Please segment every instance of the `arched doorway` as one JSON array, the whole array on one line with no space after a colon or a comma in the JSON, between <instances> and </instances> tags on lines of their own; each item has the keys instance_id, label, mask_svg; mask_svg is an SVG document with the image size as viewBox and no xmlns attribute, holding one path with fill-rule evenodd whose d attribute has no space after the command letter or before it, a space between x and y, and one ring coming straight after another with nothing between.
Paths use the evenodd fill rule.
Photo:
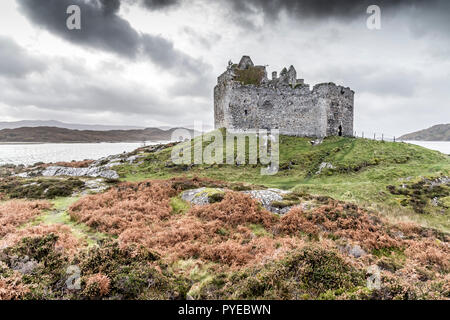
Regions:
<instances>
[{"instance_id":1,"label":"arched doorway","mask_svg":"<svg viewBox=\"0 0 450 320\"><path fill-rule=\"evenodd\" d=\"M341 136L342 136L342 126L340 125L338 129L338 135Z\"/></svg>"}]
</instances>

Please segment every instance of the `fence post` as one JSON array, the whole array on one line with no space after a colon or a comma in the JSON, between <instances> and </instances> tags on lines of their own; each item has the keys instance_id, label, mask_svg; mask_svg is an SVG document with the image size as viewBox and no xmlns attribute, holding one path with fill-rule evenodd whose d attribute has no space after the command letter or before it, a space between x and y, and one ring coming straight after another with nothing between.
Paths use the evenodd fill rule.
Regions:
<instances>
[{"instance_id":1,"label":"fence post","mask_svg":"<svg viewBox=\"0 0 450 320\"><path fill-rule=\"evenodd\" d=\"M376 133L374 133L374 138L372 139L376 140Z\"/></svg>"},{"instance_id":2,"label":"fence post","mask_svg":"<svg viewBox=\"0 0 450 320\"><path fill-rule=\"evenodd\" d=\"M384 141L384 134L382 134L382 141Z\"/></svg>"},{"instance_id":3,"label":"fence post","mask_svg":"<svg viewBox=\"0 0 450 320\"><path fill-rule=\"evenodd\" d=\"M364 138L364 132L362 132L362 138Z\"/></svg>"},{"instance_id":4,"label":"fence post","mask_svg":"<svg viewBox=\"0 0 450 320\"><path fill-rule=\"evenodd\" d=\"M396 142L396 139L394 135L393 141Z\"/></svg>"}]
</instances>

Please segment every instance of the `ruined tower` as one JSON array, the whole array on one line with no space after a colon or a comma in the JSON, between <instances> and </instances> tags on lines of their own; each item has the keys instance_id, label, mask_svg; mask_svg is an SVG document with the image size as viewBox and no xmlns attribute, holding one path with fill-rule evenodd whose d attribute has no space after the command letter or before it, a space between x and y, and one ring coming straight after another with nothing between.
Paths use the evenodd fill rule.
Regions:
<instances>
[{"instance_id":1,"label":"ruined tower","mask_svg":"<svg viewBox=\"0 0 450 320\"><path fill-rule=\"evenodd\" d=\"M246 130L255 129L279 129L281 134L297 136L322 137L333 135L353 136L353 115L354 93L350 88L336 85L332 83L323 83L315 85L311 91L309 84L304 83L304 79L297 79L297 73L294 67L283 68L278 77L276 72L272 72L272 79L268 80L265 66L255 66L249 56L243 56L238 64L230 64L226 71L218 77L218 82L214 89L214 105L215 127L222 128Z\"/></svg>"}]
</instances>

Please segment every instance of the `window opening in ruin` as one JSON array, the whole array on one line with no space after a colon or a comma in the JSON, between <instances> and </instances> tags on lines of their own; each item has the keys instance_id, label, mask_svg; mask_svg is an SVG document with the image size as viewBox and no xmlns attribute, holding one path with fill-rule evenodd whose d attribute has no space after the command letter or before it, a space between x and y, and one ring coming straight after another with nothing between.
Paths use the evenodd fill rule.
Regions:
<instances>
[{"instance_id":1,"label":"window opening in ruin","mask_svg":"<svg viewBox=\"0 0 450 320\"><path fill-rule=\"evenodd\" d=\"M338 129L339 130L338 133L339 136L342 136L342 126L340 125Z\"/></svg>"}]
</instances>

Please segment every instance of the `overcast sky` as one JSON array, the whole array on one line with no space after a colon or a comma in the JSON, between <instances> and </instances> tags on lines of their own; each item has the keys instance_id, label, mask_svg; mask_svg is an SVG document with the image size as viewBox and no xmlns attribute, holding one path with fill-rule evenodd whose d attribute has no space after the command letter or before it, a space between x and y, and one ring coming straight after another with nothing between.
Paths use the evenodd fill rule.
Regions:
<instances>
[{"instance_id":1,"label":"overcast sky","mask_svg":"<svg viewBox=\"0 0 450 320\"><path fill-rule=\"evenodd\" d=\"M250 55L255 64L268 65L269 74L291 64L296 67L298 76L311 85L322 82L332 82L351 87L355 92L355 130L397 135L450 121L450 0L407 1L340 1L306 0L302 1L260 0L167 0L1 0L0 5L0 121L30 120L57 120L76 123L152 126L193 124L193 120L200 120L209 125L213 125L213 89L217 78L225 69L229 59L237 63L242 55ZM66 25L66 8L73 3L81 6L82 30L67 30ZM369 30L366 25L366 10L369 4L378 4L381 9L381 30Z\"/></svg>"}]
</instances>

